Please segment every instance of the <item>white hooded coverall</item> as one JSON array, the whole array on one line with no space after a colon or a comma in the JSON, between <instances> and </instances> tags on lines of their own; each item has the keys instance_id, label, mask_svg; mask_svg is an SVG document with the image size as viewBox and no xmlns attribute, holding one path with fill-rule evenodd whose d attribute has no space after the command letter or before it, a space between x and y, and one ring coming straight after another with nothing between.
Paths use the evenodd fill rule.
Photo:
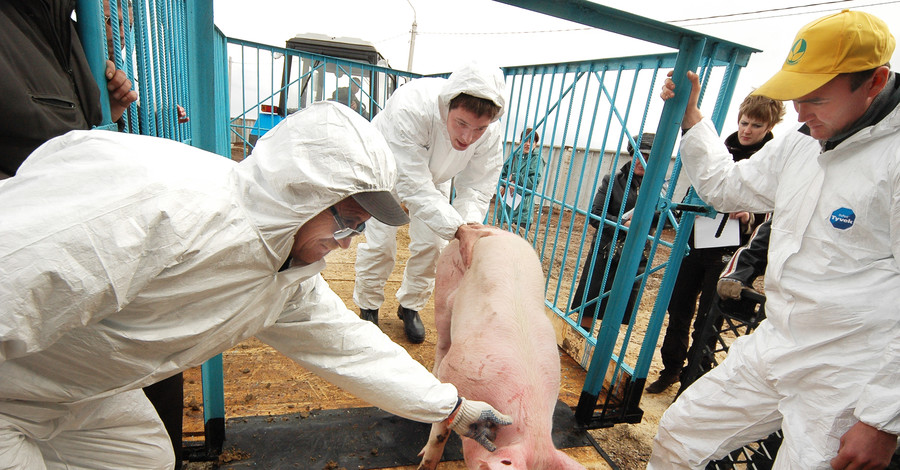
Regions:
<instances>
[{"instance_id":1,"label":"white hooded coverall","mask_svg":"<svg viewBox=\"0 0 900 470\"><path fill-rule=\"evenodd\" d=\"M398 170L398 178L395 192L408 209L410 216L410 252L397 298L401 306L417 311L424 308L433 291L437 257L447 241L453 239L459 226L472 222L482 223L498 181L502 165L502 132L499 121L505 107L505 80L499 68L485 67L472 63L451 74L449 78L420 78L400 87L372 122L383 134L396 159ZM362 309L378 309L384 301L384 286L394 266L396 251L396 228L375 221L367 223L366 242L357 245L356 277L353 299ZM480 138L463 151L453 149L447 127L450 100L462 93L490 100L501 108L500 114ZM451 178L456 194L451 206L449 199Z\"/></svg>"},{"instance_id":2,"label":"white hooded coverall","mask_svg":"<svg viewBox=\"0 0 900 470\"><path fill-rule=\"evenodd\" d=\"M28 158L15 177L0 182L0 327L0 467L21 469L60 468L171 468L175 459L164 428L140 388L191 367L254 335L325 379L387 411L416 421L435 422L445 419L458 403L456 387L441 382L374 326L348 310L320 275L324 261L280 271L299 227L330 206L357 192L391 190L396 166L380 133L347 107L333 103L318 103L289 117L262 138L250 157L239 163L169 140L100 131L74 131L47 142Z\"/></svg>"},{"instance_id":3,"label":"white hooded coverall","mask_svg":"<svg viewBox=\"0 0 900 470\"><path fill-rule=\"evenodd\" d=\"M774 212L765 283L767 318L754 333L736 339L723 363L693 383L662 416L649 469L705 468L705 463L782 428L785 435L773 468L831 468L829 462L837 455L840 437L859 421L891 434L900 434L900 204L900 107L876 124L862 129L831 150L823 152L818 140L797 131L770 142L751 158L734 164L708 118L686 131L680 147L685 170L701 197L719 211Z\"/></svg>"}]
</instances>

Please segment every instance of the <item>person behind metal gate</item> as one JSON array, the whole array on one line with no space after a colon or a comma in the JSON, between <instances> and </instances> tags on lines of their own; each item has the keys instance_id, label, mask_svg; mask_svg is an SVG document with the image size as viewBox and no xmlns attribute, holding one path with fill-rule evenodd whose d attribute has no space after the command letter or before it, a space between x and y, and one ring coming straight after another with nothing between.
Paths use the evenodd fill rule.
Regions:
<instances>
[{"instance_id":1,"label":"person behind metal gate","mask_svg":"<svg viewBox=\"0 0 900 470\"><path fill-rule=\"evenodd\" d=\"M680 148L686 173L701 197L719 211L773 212L766 276L766 317L754 332L736 339L723 362L689 386L661 418L648 469L703 468L707 462L782 428L785 436L772 468L886 468L895 450L900 426L900 207L900 81L888 65L897 43L883 20L863 12L846 10L809 22L798 33L782 69L753 93L775 99L793 101L802 127L770 141L750 159L734 163L710 120L703 117L698 107L699 76L689 71L683 92L667 79L660 96L666 100L678 93L690 93L682 123L683 135Z\"/></svg>"},{"instance_id":2,"label":"person behind metal gate","mask_svg":"<svg viewBox=\"0 0 900 470\"><path fill-rule=\"evenodd\" d=\"M422 78L411 81L397 90L373 120L373 124L384 136L397 161L398 179L395 191L410 214L410 254L405 267L402 284L396 295L399 302L398 315L403 320L405 333L410 343L423 343L426 331L419 315L433 293L437 257L449 239L467 237L466 232L480 232L500 174L502 162L502 133L498 122L504 111L506 91L505 78L499 68L470 63L453 72L448 78ZM375 221L369 225L365 241L357 246L356 274L353 298L363 318L378 324L378 314L385 297L384 289L395 262L397 228ZM450 201L451 183L456 196Z\"/></svg>"},{"instance_id":3,"label":"person behind metal gate","mask_svg":"<svg viewBox=\"0 0 900 470\"><path fill-rule=\"evenodd\" d=\"M539 134L530 127L521 132L520 141L504 164L501 172L499 194L502 204L503 215L500 219L515 227L527 227L530 222L533 210L534 195L541 178L543 163L541 156L541 150L538 144L540 140Z\"/></svg>"},{"instance_id":4,"label":"person behind metal gate","mask_svg":"<svg viewBox=\"0 0 900 470\"><path fill-rule=\"evenodd\" d=\"M290 116L260 139L250 158L239 163L171 140L103 131L73 131L49 141L30 156L13 177L0 182L0 242L0 385L0 450L5 468L170 469L174 463L172 444L141 387L194 366L254 335L320 376L386 411L421 422L449 420L452 428L490 448L493 431L510 420L485 403L459 398L455 386L442 383L373 325L349 311L320 275L326 254L337 247L346 248L372 215L386 224L404 224L409 220L391 192L396 173L389 147L371 124L344 105L323 101ZM470 250L475 241L466 239L462 245Z\"/></svg>"},{"instance_id":5,"label":"person behind metal gate","mask_svg":"<svg viewBox=\"0 0 900 470\"><path fill-rule=\"evenodd\" d=\"M691 336L691 321L697 312L707 312L712 304L719 275L739 244L746 243L756 226L762 222L766 215L742 211L723 215L739 223L737 244L725 246L698 246L695 242L695 233L703 228L695 225L689 237L690 252L682 261L668 306L668 323L661 348L663 368L657 379L646 388L647 392L653 394L660 393L678 381L687 356L689 336L697 340L699 333L699 324L694 322L694 334ZM739 105L738 130L727 137L725 143L734 161L740 161L750 157L774 137L771 131L783 118L785 111L782 102L765 97L750 94ZM715 230L717 224L711 224L708 229Z\"/></svg>"},{"instance_id":6,"label":"person behind metal gate","mask_svg":"<svg viewBox=\"0 0 900 470\"><path fill-rule=\"evenodd\" d=\"M571 310L576 310L584 305L584 311L580 325L586 330L590 331L593 324L593 313L597 308L599 320L603 318L608 302L608 296L598 300L602 292L601 287L607 263L610 262L609 275L605 285L607 290L611 288L619 262L627 231L620 229L614 238L615 226L601 221L605 220L629 227L632 213L645 170L641 160L635 157L635 150L629 140L627 152L633 159L619 168L611 182L611 175L605 175L594 197L591 212L596 218L589 218L589 223L597 230L594 235L584 263L577 287L572 297ZM639 143L639 150L646 161L649 157L655 137L655 133L644 133L640 136L633 136L634 141ZM636 281L632 287L622 324L628 324L640 287L640 282ZM639 264L638 275L645 271L648 255L645 251ZM589 260L596 246L597 257L592 270ZM612 187L608 205L604 213L604 207L610 183ZM619 220L619 211L623 211L623 220Z\"/></svg>"}]
</instances>

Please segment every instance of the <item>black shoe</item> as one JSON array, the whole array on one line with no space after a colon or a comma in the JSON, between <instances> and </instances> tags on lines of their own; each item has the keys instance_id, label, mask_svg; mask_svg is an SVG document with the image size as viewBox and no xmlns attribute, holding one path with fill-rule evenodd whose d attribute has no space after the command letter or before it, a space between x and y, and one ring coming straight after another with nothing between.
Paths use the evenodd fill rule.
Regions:
<instances>
[{"instance_id":1,"label":"black shoe","mask_svg":"<svg viewBox=\"0 0 900 470\"><path fill-rule=\"evenodd\" d=\"M679 374L670 374L665 372L660 374L659 378L648 386L646 389L647 392L651 394L657 394L661 393L674 383L679 382Z\"/></svg>"},{"instance_id":2,"label":"black shoe","mask_svg":"<svg viewBox=\"0 0 900 470\"><path fill-rule=\"evenodd\" d=\"M378 325L378 309L366 309L360 308L360 317L364 320L370 321L376 325Z\"/></svg>"},{"instance_id":3,"label":"black shoe","mask_svg":"<svg viewBox=\"0 0 900 470\"><path fill-rule=\"evenodd\" d=\"M407 337L410 342L415 344L422 343L425 338L425 329L417 311L398 306L398 316L404 323L404 329Z\"/></svg>"}]
</instances>

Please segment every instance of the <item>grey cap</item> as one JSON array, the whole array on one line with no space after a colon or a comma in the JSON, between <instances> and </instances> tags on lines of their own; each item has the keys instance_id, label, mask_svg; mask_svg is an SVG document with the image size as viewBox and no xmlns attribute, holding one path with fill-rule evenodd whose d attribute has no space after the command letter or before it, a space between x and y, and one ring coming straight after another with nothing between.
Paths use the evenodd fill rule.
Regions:
<instances>
[{"instance_id":1,"label":"grey cap","mask_svg":"<svg viewBox=\"0 0 900 470\"><path fill-rule=\"evenodd\" d=\"M641 153L649 154L653 143L655 139L655 133L644 133L640 136L635 136L632 138L636 141L640 140L639 141L639 146ZM634 156L634 149L629 140L627 147L627 150L630 155Z\"/></svg>"},{"instance_id":2,"label":"grey cap","mask_svg":"<svg viewBox=\"0 0 900 470\"><path fill-rule=\"evenodd\" d=\"M372 191L353 194L352 197L359 205L376 219L384 224L392 226L400 226L409 223L409 218L396 197L390 191Z\"/></svg>"}]
</instances>

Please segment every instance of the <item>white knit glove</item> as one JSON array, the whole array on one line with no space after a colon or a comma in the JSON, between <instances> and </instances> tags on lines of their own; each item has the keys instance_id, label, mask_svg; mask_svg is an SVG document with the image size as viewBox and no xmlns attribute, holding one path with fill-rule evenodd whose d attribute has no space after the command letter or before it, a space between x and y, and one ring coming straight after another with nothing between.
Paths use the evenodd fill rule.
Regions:
<instances>
[{"instance_id":1,"label":"white knit glove","mask_svg":"<svg viewBox=\"0 0 900 470\"><path fill-rule=\"evenodd\" d=\"M492 441L496 438L497 427L512 424L512 419L508 416L501 413L485 402L469 400L460 397L456 408L447 419L450 421L450 428L462 436L473 439L492 453L496 448Z\"/></svg>"}]
</instances>

